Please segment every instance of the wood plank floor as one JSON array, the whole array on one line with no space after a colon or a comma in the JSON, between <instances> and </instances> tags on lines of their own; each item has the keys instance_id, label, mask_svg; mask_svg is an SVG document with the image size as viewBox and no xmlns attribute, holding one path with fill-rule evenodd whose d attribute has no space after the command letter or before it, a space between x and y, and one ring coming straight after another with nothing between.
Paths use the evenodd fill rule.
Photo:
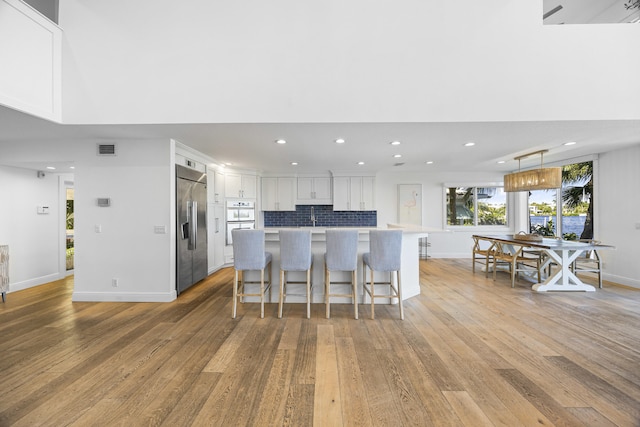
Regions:
<instances>
[{"instance_id":1,"label":"wood plank floor","mask_svg":"<svg viewBox=\"0 0 640 427\"><path fill-rule=\"evenodd\" d=\"M421 260L421 295L405 302L405 321L399 321L397 306L376 306L376 319L371 321L369 307L361 305L360 319L355 321L351 305L333 304L331 320L324 319L325 305L316 303L308 320L304 304L286 304L283 319L277 319L277 304L267 304L265 318L259 319L259 304L240 304L238 319L231 319L232 269L222 270L186 292L173 303L71 303L72 278L9 294L5 304L0 304L0 426L188 426L314 426L640 426L640 291L610 285L594 293L533 293L523 280L512 290L507 273L499 273L496 281L471 272L470 260Z\"/></svg>"}]
</instances>

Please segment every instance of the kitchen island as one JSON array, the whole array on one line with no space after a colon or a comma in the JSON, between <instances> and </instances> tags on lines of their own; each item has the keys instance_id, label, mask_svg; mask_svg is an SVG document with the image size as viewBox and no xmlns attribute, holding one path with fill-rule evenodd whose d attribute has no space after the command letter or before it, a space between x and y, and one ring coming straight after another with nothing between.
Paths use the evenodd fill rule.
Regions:
<instances>
[{"instance_id":1,"label":"kitchen island","mask_svg":"<svg viewBox=\"0 0 640 427\"><path fill-rule=\"evenodd\" d=\"M401 276L402 284L403 300L420 294L419 273L419 248L418 239L428 235L425 228L395 224L388 224L388 226L377 228L403 229ZM299 227L311 231L312 235L313 272L312 279L312 303L324 303L324 254L326 250L325 227ZM287 227L265 227L266 252L272 252L272 286L273 292L272 301L277 302L279 294L279 270L280 266L279 235L279 230ZM334 227L338 228L356 228L359 232L358 255L358 295L362 295L362 282L363 278L362 265L362 255L369 251L369 231L377 227ZM287 302L305 302L305 296L287 295ZM349 273L341 272L332 272L332 278L343 280L340 275L344 275L344 281L350 280ZM304 278L304 272L290 272L289 275L296 280ZM332 303L351 303L350 299L344 298L332 298ZM358 303L371 303L368 297ZM331 285L335 286L345 286L345 292L350 285ZM382 303L389 302L383 299L376 302ZM378 276L385 273L376 273L376 281ZM251 274L256 272L247 272Z\"/></svg>"}]
</instances>

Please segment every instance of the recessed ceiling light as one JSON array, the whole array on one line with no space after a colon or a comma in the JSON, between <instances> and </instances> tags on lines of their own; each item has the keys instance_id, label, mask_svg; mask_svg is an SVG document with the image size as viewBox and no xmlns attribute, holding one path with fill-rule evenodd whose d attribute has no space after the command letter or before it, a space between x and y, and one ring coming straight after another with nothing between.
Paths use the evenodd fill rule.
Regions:
<instances>
[{"instance_id":1,"label":"recessed ceiling light","mask_svg":"<svg viewBox=\"0 0 640 427\"><path fill-rule=\"evenodd\" d=\"M231 166L234 164L230 162L226 162L225 165L227 166Z\"/></svg>"},{"instance_id":2,"label":"recessed ceiling light","mask_svg":"<svg viewBox=\"0 0 640 427\"><path fill-rule=\"evenodd\" d=\"M345 140L341 138L337 139L335 141L336 144L344 144L345 142Z\"/></svg>"},{"instance_id":3,"label":"recessed ceiling light","mask_svg":"<svg viewBox=\"0 0 640 427\"><path fill-rule=\"evenodd\" d=\"M505 160L501 160L496 162L499 164L504 164L505 162Z\"/></svg>"},{"instance_id":4,"label":"recessed ceiling light","mask_svg":"<svg viewBox=\"0 0 640 427\"><path fill-rule=\"evenodd\" d=\"M280 144L286 144L286 140L282 139L279 139L275 141L277 142L275 143Z\"/></svg>"},{"instance_id":5,"label":"recessed ceiling light","mask_svg":"<svg viewBox=\"0 0 640 427\"><path fill-rule=\"evenodd\" d=\"M401 144L400 141L395 140L397 141L393 141L389 144L396 146L396 145L400 145Z\"/></svg>"},{"instance_id":6,"label":"recessed ceiling light","mask_svg":"<svg viewBox=\"0 0 640 427\"><path fill-rule=\"evenodd\" d=\"M55 170L56 168L52 166L47 166L46 169L51 170Z\"/></svg>"},{"instance_id":7,"label":"recessed ceiling light","mask_svg":"<svg viewBox=\"0 0 640 427\"><path fill-rule=\"evenodd\" d=\"M70 166L70 169L75 169L75 166Z\"/></svg>"},{"instance_id":8,"label":"recessed ceiling light","mask_svg":"<svg viewBox=\"0 0 640 427\"><path fill-rule=\"evenodd\" d=\"M399 158L403 156L400 154L394 154L393 157L395 158Z\"/></svg>"},{"instance_id":9,"label":"recessed ceiling light","mask_svg":"<svg viewBox=\"0 0 640 427\"><path fill-rule=\"evenodd\" d=\"M363 165L366 163L362 161L360 161L356 163L359 165Z\"/></svg>"},{"instance_id":10,"label":"recessed ceiling light","mask_svg":"<svg viewBox=\"0 0 640 427\"><path fill-rule=\"evenodd\" d=\"M431 161L426 161L425 163L429 165L433 164L435 162Z\"/></svg>"},{"instance_id":11,"label":"recessed ceiling light","mask_svg":"<svg viewBox=\"0 0 640 427\"><path fill-rule=\"evenodd\" d=\"M290 164L294 166L297 166L298 164L298 162L291 162Z\"/></svg>"},{"instance_id":12,"label":"recessed ceiling light","mask_svg":"<svg viewBox=\"0 0 640 427\"><path fill-rule=\"evenodd\" d=\"M571 142L567 142L562 145L569 146L574 145L577 143L574 141L569 141Z\"/></svg>"},{"instance_id":13,"label":"recessed ceiling light","mask_svg":"<svg viewBox=\"0 0 640 427\"><path fill-rule=\"evenodd\" d=\"M463 145L466 147L470 147L475 145L475 143L473 142L468 142Z\"/></svg>"}]
</instances>

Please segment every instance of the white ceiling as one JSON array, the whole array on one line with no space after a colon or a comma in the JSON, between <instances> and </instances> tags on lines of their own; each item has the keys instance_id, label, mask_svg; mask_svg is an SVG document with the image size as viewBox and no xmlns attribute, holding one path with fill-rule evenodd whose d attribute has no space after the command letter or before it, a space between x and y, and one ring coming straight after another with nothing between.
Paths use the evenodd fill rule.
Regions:
<instances>
[{"instance_id":1,"label":"white ceiling","mask_svg":"<svg viewBox=\"0 0 640 427\"><path fill-rule=\"evenodd\" d=\"M134 139L175 139L209 156L220 163L232 163L234 167L261 171L286 173L410 171L509 171L519 168L515 156L542 149L548 149L549 153L544 155L545 163L609 151L640 143L640 121L589 121L446 123L295 123L273 124L182 124L160 125L61 125L38 119L4 107L0 107L0 144L14 144L29 141L45 141L86 140L90 143L101 142L114 142ZM0 156L0 163L40 170L51 164L50 159L38 158L37 153L32 153L28 159L10 164ZM55 165L66 171L75 159L71 152L67 158ZM522 161L522 168L539 164L539 155ZM334 144L336 138L344 138L346 143L341 145ZM287 144L279 145L274 142L281 138L287 140ZM475 147L464 147L466 142L475 142ZM389 145L394 139L402 143L398 146ZM564 146L568 141L575 141L576 145ZM394 158L393 154L402 154L401 158ZM363 166L356 165L360 161L366 162ZM425 161L434 161L430 166ZM290 165L295 161L299 166Z\"/></svg>"}]
</instances>

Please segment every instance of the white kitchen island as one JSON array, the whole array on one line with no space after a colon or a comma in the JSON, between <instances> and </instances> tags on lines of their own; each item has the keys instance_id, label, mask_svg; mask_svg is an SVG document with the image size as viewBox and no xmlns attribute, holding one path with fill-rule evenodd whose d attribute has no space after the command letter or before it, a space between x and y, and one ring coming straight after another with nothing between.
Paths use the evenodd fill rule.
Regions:
<instances>
[{"instance_id":1,"label":"white kitchen island","mask_svg":"<svg viewBox=\"0 0 640 427\"><path fill-rule=\"evenodd\" d=\"M398 228L403 230L401 273L403 300L420 294L419 273L419 247L418 238L427 237L427 231L420 227L388 224L388 227L378 227L379 228ZM326 250L325 235L326 227L299 227L312 231L312 251L314 259L312 281L312 303L324 303L324 254ZM271 252L273 256L272 267L272 302L278 302L279 291L280 245L278 231L287 227L265 227L266 252ZM369 251L369 231L376 227L331 227L335 228L357 228L359 232L358 257L358 295L362 295L362 254ZM287 302L305 302L304 295L297 296L290 293L287 297ZM349 273L337 272L332 272L332 277L336 280L343 280L340 275L344 274L345 281L350 280ZM288 272L292 280L303 280L305 272ZM344 298L332 298L332 303L351 303L350 299ZM388 303L388 299L377 300L376 303ZM370 303L368 296L364 301L360 300L359 303ZM382 280L382 273L376 273L376 281L379 274ZM292 287L290 291L295 292L298 288ZM258 274L253 271L246 274ZM344 285L346 291L349 285ZM334 288L341 285L332 285ZM246 301L252 301L248 297Z\"/></svg>"}]
</instances>

